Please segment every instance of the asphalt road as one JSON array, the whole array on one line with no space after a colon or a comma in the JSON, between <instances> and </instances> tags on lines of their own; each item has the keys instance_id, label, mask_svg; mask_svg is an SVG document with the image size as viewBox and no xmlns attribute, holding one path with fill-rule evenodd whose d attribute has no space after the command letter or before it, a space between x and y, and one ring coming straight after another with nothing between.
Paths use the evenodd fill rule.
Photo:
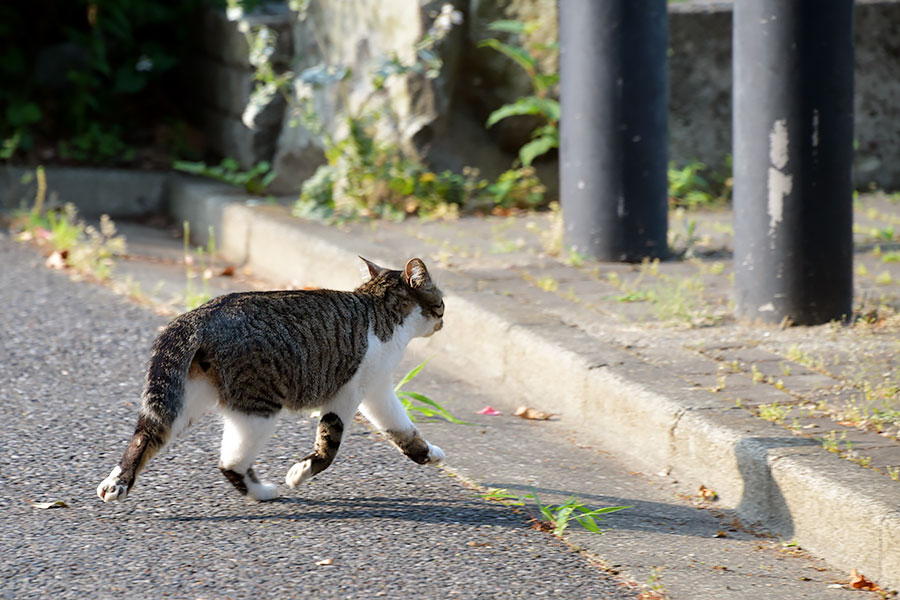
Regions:
<instances>
[{"instance_id":1,"label":"asphalt road","mask_svg":"<svg viewBox=\"0 0 900 600\"><path fill-rule=\"evenodd\" d=\"M334 465L316 479L270 503L253 504L237 494L216 468L220 424L210 415L164 455L153 460L124 504L103 505L94 490L119 458L133 429L144 365L153 339L165 319L96 285L74 282L41 266L40 256L0 235L0 580L1 598L481 598L631 598L637 594L549 535L529 529L522 514L482 499L441 470L414 465L360 423L354 427ZM313 446L313 423L297 418L284 418L256 471L271 481L282 481L286 469ZM67 508L35 509L29 502L63 500ZM334 564L316 565L327 558Z\"/></svg>"}]
</instances>

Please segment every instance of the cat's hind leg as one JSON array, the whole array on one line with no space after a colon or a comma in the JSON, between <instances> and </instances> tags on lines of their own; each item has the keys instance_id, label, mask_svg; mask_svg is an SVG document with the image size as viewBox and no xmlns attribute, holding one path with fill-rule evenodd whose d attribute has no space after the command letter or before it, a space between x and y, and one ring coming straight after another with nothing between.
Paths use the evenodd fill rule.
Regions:
<instances>
[{"instance_id":1,"label":"cat's hind leg","mask_svg":"<svg viewBox=\"0 0 900 600\"><path fill-rule=\"evenodd\" d=\"M445 454L441 448L426 441L409 418L403 405L396 395L389 377L375 385L360 406L360 412L377 428L405 455L418 464L438 464L445 459Z\"/></svg>"},{"instance_id":2,"label":"cat's hind leg","mask_svg":"<svg viewBox=\"0 0 900 600\"><path fill-rule=\"evenodd\" d=\"M252 463L261 451L274 429L277 422L277 415L266 416L252 415L228 409L222 409L224 425L219 467L223 475L241 494L258 501L271 500L277 496L277 485L260 481L252 468Z\"/></svg>"},{"instance_id":3,"label":"cat's hind leg","mask_svg":"<svg viewBox=\"0 0 900 600\"><path fill-rule=\"evenodd\" d=\"M132 438L120 462L100 484L97 489L98 496L105 502L123 501L132 487L137 476L151 458L179 436L218 401L218 390L204 377L187 379L183 392L183 402L177 407L177 411L167 412L156 410L152 407L143 406Z\"/></svg>"},{"instance_id":4,"label":"cat's hind leg","mask_svg":"<svg viewBox=\"0 0 900 600\"><path fill-rule=\"evenodd\" d=\"M330 466L337 454L346 428L350 424L359 404L358 397L355 392L346 389L339 394L321 410L322 415L318 425L314 451L299 462L295 463L288 471L285 478L285 482L289 487L294 488L304 481L316 475Z\"/></svg>"}]
</instances>

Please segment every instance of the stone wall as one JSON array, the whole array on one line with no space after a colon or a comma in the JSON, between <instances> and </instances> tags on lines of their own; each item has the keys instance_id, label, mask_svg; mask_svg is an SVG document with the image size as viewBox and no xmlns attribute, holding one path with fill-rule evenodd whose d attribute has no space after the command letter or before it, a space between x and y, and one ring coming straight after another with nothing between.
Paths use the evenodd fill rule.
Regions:
<instances>
[{"instance_id":1,"label":"stone wall","mask_svg":"<svg viewBox=\"0 0 900 600\"><path fill-rule=\"evenodd\" d=\"M670 4L670 157L678 163L698 159L713 167L722 168L724 156L731 153L731 46L731 2L692 3ZM900 2L893 0L857 1L855 12L855 134L856 146L853 180L856 188L864 188L871 184L890 190L900 189Z\"/></svg>"},{"instance_id":2,"label":"stone wall","mask_svg":"<svg viewBox=\"0 0 900 600\"><path fill-rule=\"evenodd\" d=\"M293 60L293 42L291 28L294 18L284 3L275 2L262 5L250 15L230 15L224 10L208 10L202 15L195 55L188 59L183 70L189 113L204 135L207 148L220 156L235 158L243 168L249 168L261 161L272 161L285 114L285 100L277 94L259 113L252 129L243 122L242 117L256 83L254 79L254 71L249 60L249 48L243 29L264 24L276 34L276 40L272 63L278 69L286 69Z\"/></svg>"},{"instance_id":3,"label":"stone wall","mask_svg":"<svg viewBox=\"0 0 900 600\"><path fill-rule=\"evenodd\" d=\"M465 165L479 166L486 176L493 176L510 166L533 124L522 118L505 120L488 131L483 126L489 112L531 91L527 78L520 68L491 49L476 47L485 37L503 37L486 29L493 19L541 20L543 24L533 35L538 42L556 39L556 0L461 0L454 3L466 16L452 43L440 48L445 64L442 79L429 86L408 83L396 93L397 110L406 120L399 138L404 144L412 140L437 168L461 169ZM695 0L670 4L670 114L670 159L679 164L699 160L716 169L722 169L731 150L731 2ZM296 190L323 160L321 149L307 131L290 127L282 106L273 106L268 127L250 132L240 122L240 114L250 89L249 64L241 54L235 26L220 14L205 25L204 57L197 59L197 81L202 82L203 116L211 145L221 154L237 157L244 165L275 156L282 190ZM407 48L426 31L429 20L442 1L394 0L379 3L376 11L366 0L351 0L339 3L314 0L306 23L284 24L284 12L278 22L281 54L295 48L296 70L324 61L349 63L354 74L348 89L351 104L363 101L372 91L361 74L384 55ZM900 188L900 0L863 0L856 6L856 142L854 182L858 188L873 183L888 190ZM325 120L337 125L344 100L333 93L317 96L317 106ZM555 155L549 155L535 164L553 192L558 175ZM546 57L545 66L555 69L555 58Z\"/></svg>"}]
</instances>

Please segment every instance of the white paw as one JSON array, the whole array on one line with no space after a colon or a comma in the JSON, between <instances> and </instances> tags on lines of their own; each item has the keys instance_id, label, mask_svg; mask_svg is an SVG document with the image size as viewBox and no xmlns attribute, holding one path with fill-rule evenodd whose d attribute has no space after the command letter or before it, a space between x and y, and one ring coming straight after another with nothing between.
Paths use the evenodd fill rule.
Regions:
<instances>
[{"instance_id":1,"label":"white paw","mask_svg":"<svg viewBox=\"0 0 900 600\"><path fill-rule=\"evenodd\" d=\"M127 495L127 486L124 482L119 480L119 475L121 472L120 466L116 466L111 472L109 476L101 482L97 489L97 494L103 501L108 503L119 500L124 500Z\"/></svg>"},{"instance_id":2,"label":"white paw","mask_svg":"<svg viewBox=\"0 0 900 600\"><path fill-rule=\"evenodd\" d=\"M311 477L311 460L304 460L304 461L296 463L290 468L285 478L285 482L290 488L294 488L304 481Z\"/></svg>"},{"instance_id":3,"label":"white paw","mask_svg":"<svg viewBox=\"0 0 900 600\"><path fill-rule=\"evenodd\" d=\"M252 499L258 501L266 501L274 499L278 495L277 486L276 484L262 482L258 483L248 482L248 491L247 496Z\"/></svg>"},{"instance_id":4,"label":"white paw","mask_svg":"<svg viewBox=\"0 0 900 600\"><path fill-rule=\"evenodd\" d=\"M446 457L445 453L439 446L433 445L429 443L428 464L437 465L443 462Z\"/></svg>"}]
</instances>

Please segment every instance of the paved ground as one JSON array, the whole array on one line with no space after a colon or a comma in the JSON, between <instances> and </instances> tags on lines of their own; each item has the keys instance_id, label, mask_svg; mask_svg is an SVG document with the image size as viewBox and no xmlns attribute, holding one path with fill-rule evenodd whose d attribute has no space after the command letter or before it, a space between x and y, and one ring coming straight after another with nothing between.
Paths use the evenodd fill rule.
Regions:
<instances>
[{"instance_id":1,"label":"paved ground","mask_svg":"<svg viewBox=\"0 0 900 600\"><path fill-rule=\"evenodd\" d=\"M439 471L410 464L360 424L333 468L300 493L291 492L275 504L253 505L236 496L215 468L217 425L211 418L148 470L125 505L101 505L92 490L117 458L129 436L146 348L164 319L88 284L73 284L59 274L38 268L40 261L31 251L1 242L0 261L11 266L0 283L0 302L12 309L0 343L9 360L0 367L0 390L4 390L3 445L0 449L4 527L27 541L14 552L3 550L3 597L53 595L80 597L95 588L97 597L142 595L184 597L314 594L318 597L474 597L631 597L635 595L585 558L549 536L526 529L526 514L489 501ZM422 424L427 436L449 451L449 468L472 483L524 495L535 489L544 502L561 502L573 494L592 507L627 504L633 507L607 519L608 534L594 537L573 526L566 539L592 553L609 569L676 598L836 598L856 594L835 586L846 577L779 539L754 535L734 520L734 514L698 498L694 492L663 474L643 474L589 444L561 421L527 422L510 416L518 401L503 390L482 386L444 360L432 362L413 387L444 402L475 427L433 423ZM156 231L124 226L133 260L119 262L120 281L126 277L155 292L156 299L175 307L184 283L177 242ZM311 443L312 425L303 420L297 428L286 420L259 467L274 478ZM243 278L215 278L210 291L256 284ZM70 509L32 509L24 500L66 500ZM501 417L475 416L475 410L489 403L504 410ZM73 427L72 403L82 409ZM315 566L324 558L335 558L333 566ZM94 431L107 431L106 441L97 440Z\"/></svg>"},{"instance_id":2,"label":"paved ground","mask_svg":"<svg viewBox=\"0 0 900 600\"><path fill-rule=\"evenodd\" d=\"M123 505L104 505L93 491L120 455L131 432L147 349L165 319L98 286L70 282L65 275L44 269L35 252L0 236L0 305L4 306L0 345L0 598L234 598L269 597L364 598L472 598L489 597L624 598L636 595L575 551L526 525L523 516L485 501L440 470L416 466L359 425L335 465L312 484L268 504L252 504L239 497L216 470L218 424L209 418L171 451L154 462ZM288 465L312 446L312 423L283 421L258 470L280 480ZM69 507L43 510L31 507L28 502L63 500ZM323 559L333 559L333 565L315 565Z\"/></svg>"}]
</instances>

